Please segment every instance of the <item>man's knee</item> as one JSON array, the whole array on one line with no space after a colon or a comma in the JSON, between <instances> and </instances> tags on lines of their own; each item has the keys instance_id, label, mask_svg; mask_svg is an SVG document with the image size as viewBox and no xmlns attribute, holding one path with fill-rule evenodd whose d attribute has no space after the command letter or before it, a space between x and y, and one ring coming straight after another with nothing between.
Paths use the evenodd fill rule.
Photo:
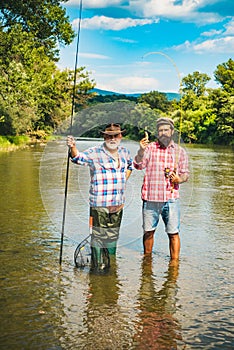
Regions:
<instances>
[{"instance_id":1,"label":"man's knee","mask_svg":"<svg viewBox=\"0 0 234 350\"><path fill-rule=\"evenodd\" d=\"M179 233L177 232L175 233L168 233L169 240L170 239L174 240L178 239L179 235Z\"/></svg>"},{"instance_id":2,"label":"man's knee","mask_svg":"<svg viewBox=\"0 0 234 350\"><path fill-rule=\"evenodd\" d=\"M144 238L145 240L153 238L155 231L156 230L152 230L150 231L144 231Z\"/></svg>"}]
</instances>

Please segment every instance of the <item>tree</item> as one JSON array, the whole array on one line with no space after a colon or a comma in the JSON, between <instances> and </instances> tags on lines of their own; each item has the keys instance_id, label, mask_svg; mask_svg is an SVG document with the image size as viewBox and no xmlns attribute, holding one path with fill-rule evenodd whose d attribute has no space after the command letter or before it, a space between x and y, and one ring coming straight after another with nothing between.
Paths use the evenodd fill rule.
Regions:
<instances>
[{"instance_id":1,"label":"tree","mask_svg":"<svg viewBox=\"0 0 234 350\"><path fill-rule=\"evenodd\" d=\"M34 48L34 36L30 33L21 30L21 26L15 26L12 30L6 33L0 32L1 39L3 44L0 48L0 115L4 117L4 122L0 123L0 133L3 135L10 134L15 135L27 133L39 133L38 130L46 130L51 132L67 118L69 118L73 89L74 72L69 70L62 71L58 70L54 62L46 55L44 46ZM94 87L93 81L88 79L88 73L84 71L85 67L80 67L77 72L77 88L76 101L81 94L83 102L89 98L87 91Z\"/></svg>"},{"instance_id":2,"label":"tree","mask_svg":"<svg viewBox=\"0 0 234 350\"><path fill-rule=\"evenodd\" d=\"M166 94L156 91L151 91L151 92L144 94L143 94L138 98L138 102L141 103L145 103L149 105L151 109L156 109L166 112L168 111L171 104L170 103L167 98Z\"/></svg>"},{"instance_id":3,"label":"tree","mask_svg":"<svg viewBox=\"0 0 234 350\"><path fill-rule=\"evenodd\" d=\"M234 145L234 95L229 93L223 89L213 89L210 94L210 98L214 112L216 116L216 128L213 137L213 142L217 144Z\"/></svg>"},{"instance_id":4,"label":"tree","mask_svg":"<svg viewBox=\"0 0 234 350\"><path fill-rule=\"evenodd\" d=\"M43 46L47 55L54 59L58 58L58 53L57 44L67 45L71 43L74 38L74 32L68 18L66 15L66 10L60 4L68 1L64 0L18 0L1 0L0 7L0 14L1 26L4 32L8 32L16 25L20 25L24 32L31 33L34 37L34 43L35 47Z\"/></svg>"},{"instance_id":5,"label":"tree","mask_svg":"<svg viewBox=\"0 0 234 350\"><path fill-rule=\"evenodd\" d=\"M232 60L231 58L225 63L223 63L217 66L217 68L214 73L215 80L219 83L220 83L223 89L228 92L232 94L234 93L234 60Z\"/></svg>"},{"instance_id":6,"label":"tree","mask_svg":"<svg viewBox=\"0 0 234 350\"><path fill-rule=\"evenodd\" d=\"M194 74L189 74L185 77L182 80L182 92L184 93L193 92L197 97L204 95L206 91L206 87L205 86L211 78L206 74L204 73L200 73L197 71L196 71L192 73Z\"/></svg>"}]
</instances>

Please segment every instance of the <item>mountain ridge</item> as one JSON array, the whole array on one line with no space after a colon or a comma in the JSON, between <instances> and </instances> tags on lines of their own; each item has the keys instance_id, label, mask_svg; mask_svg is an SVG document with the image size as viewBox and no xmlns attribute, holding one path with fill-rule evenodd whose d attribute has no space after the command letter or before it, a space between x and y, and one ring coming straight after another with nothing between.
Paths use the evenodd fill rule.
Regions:
<instances>
[{"instance_id":1,"label":"mountain ridge","mask_svg":"<svg viewBox=\"0 0 234 350\"><path fill-rule=\"evenodd\" d=\"M127 96L136 97L136 98L142 95L143 94L145 94L145 92L143 93L122 93L105 90L100 89L96 88L93 89L89 91L92 92L94 92L98 94L99 95L105 96L112 95L123 95ZM179 93L167 92L161 92L167 96L168 100L172 100L174 99L178 100L180 99L180 95Z\"/></svg>"}]
</instances>

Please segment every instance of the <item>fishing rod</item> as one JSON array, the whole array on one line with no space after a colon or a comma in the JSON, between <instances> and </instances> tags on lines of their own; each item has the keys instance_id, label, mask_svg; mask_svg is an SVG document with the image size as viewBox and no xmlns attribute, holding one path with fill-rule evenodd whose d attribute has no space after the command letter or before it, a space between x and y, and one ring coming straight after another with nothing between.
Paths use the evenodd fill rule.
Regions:
<instances>
[{"instance_id":1,"label":"fishing rod","mask_svg":"<svg viewBox=\"0 0 234 350\"><path fill-rule=\"evenodd\" d=\"M181 141L182 122L182 98L181 100L182 92L182 82L180 73L178 68L176 64L172 58L168 55L162 52L158 51L156 52L149 52L145 54L142 58L146 57L150 55L154 55L156 54L161 55L165 57L171 62L175 69L178 77L179 83L180 104L180 116L179 123L178 142L178 149L175 156L175 166L174 171L176 174L179 158L179 153ZM173 187L172 190L173 192Z\"/></svg>"},{"instance_id":2,"label":"fishing rod","mask_svg":"<svg viewBox=\"0 0 234 350\"><path fill-rule=\"evenodd\" d=\"M80 32L81 27L82 11L82 0L80 0L79 15L79 19L77 33L77 37L76 54L75 58L74 75L73 85L72 100L71 112L70 123L70 134L72 134L73 119L74 115L75 103L76 83L77 79L77 74L78 56L79 52ZM60 249L59 263L61 266L62 262L63 245L64 237L65 222L66 214L67 199L68 185L69 174L70 156L70 150L68 149L67 161L66 172L65 186L64 195L64 204L63 211L62 228L61 232Z\"/></svg>"}]
</instances>

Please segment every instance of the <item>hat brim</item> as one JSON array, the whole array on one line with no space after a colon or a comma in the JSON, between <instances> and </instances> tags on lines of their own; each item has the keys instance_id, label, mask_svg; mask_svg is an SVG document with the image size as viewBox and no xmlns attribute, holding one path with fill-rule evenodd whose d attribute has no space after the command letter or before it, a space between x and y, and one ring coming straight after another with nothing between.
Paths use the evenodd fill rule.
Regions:
<instances>
[{"instance_id":1,"label":"hat brim","mask_svg":"<svg viewBox=\"0 0 234 350\"><path fill-rule=\"evenodd\" d=\"M102 134L107 135L113 135L124 134L122 133L126 132L125 128L124 130L114 131L101 131Z\"/></svg>"}]
</instances>

